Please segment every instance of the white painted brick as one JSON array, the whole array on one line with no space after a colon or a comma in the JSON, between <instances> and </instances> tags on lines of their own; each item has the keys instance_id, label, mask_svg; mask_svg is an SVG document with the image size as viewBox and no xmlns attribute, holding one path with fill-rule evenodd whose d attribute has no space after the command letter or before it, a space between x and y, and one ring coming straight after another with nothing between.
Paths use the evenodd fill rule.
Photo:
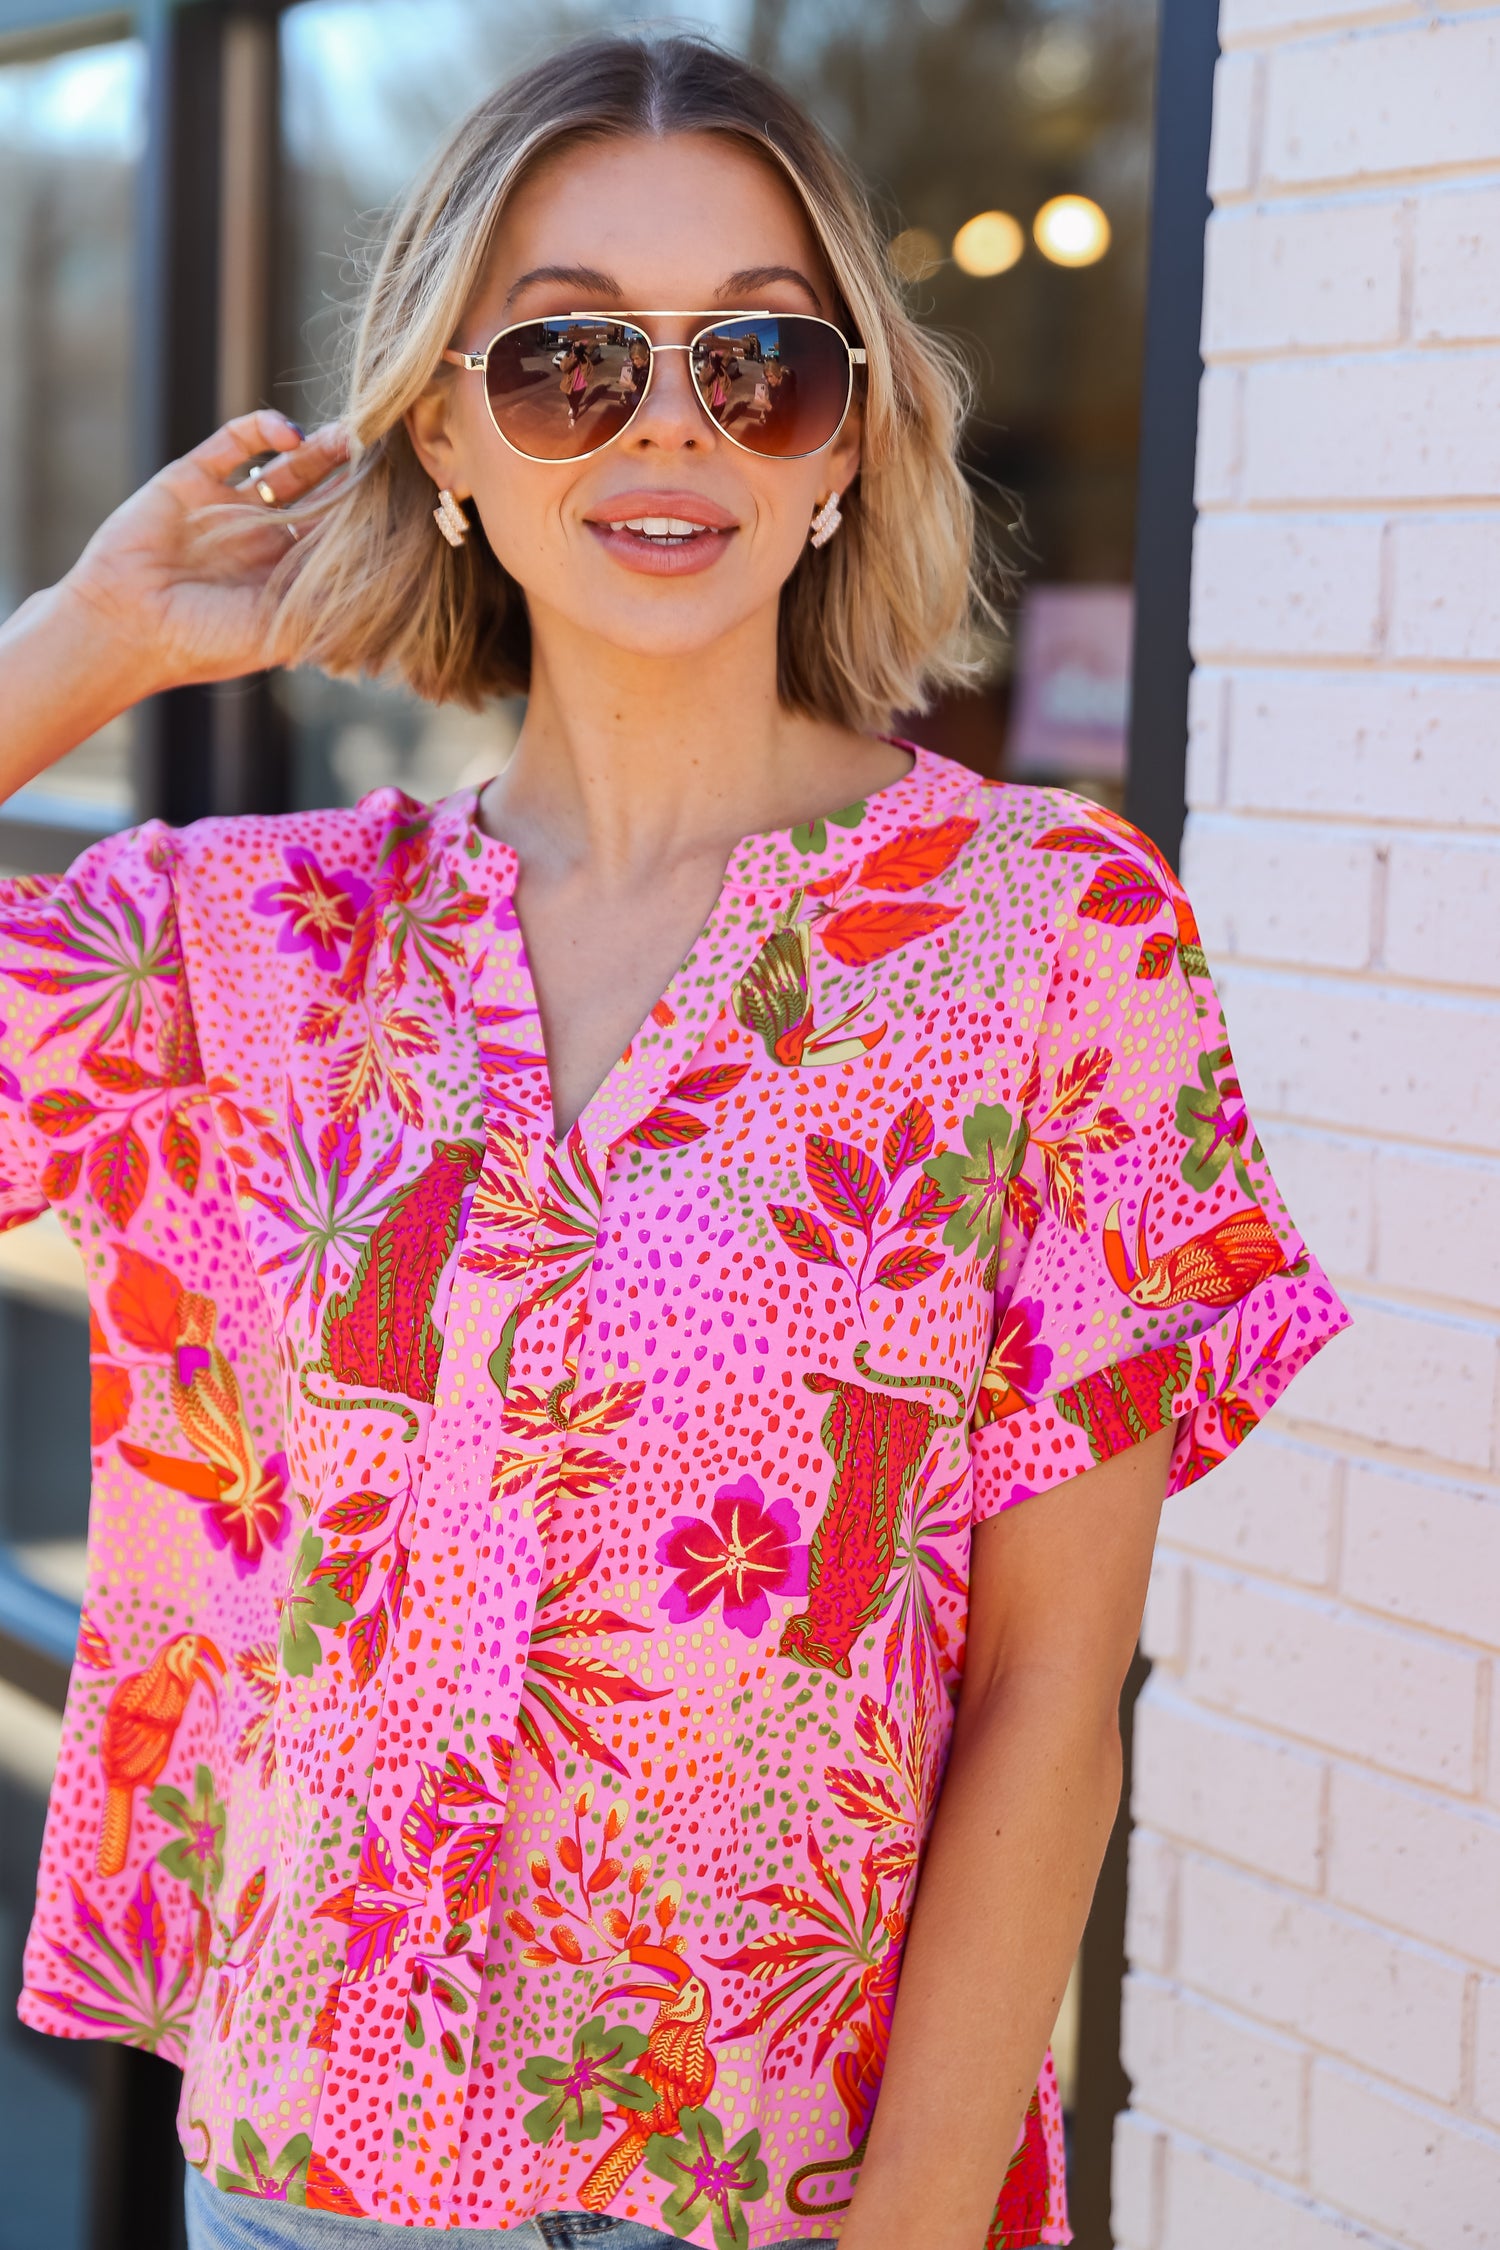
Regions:
<instances>
[{"instance_id":1,"label":"white painted brick","mask_svg":"<svg viewBox=\"0 0 1500 2250\"><path fill-rule=\"evenodd\" d=\"M1308 516L1280 520L1210 514L1200 518L1195 533L1191 633L1194 656L1372 656L1378 652L1382 628L1381 570L1382 528L1373 518Z\"/></svg>"},{"instance_id":2,"label":"white painted brick","mask_svg":"<svg viewBox=\"0 0 1500 2250\"><path fill-rule=\"evenodd\" d=\"M1384 199L1236 208L1213 216L1206 237L1204 354L1209 355L1311 348L1396 345L1401 335L1403 209L1397 199Z\"/></svg>"},{"instance_id":3,"label":"white painted brick","mask_svg":"<svg viewBox=\"0 0 1500 2250\"><path fill-rule=\"evenodd\" d=\"M1161 1522L1162 1540L1240 1567L1316 1587L1327 1586L1331 1576L1342 1464L1333 1453L1287 1440L1269 1424L1262 1424L1211 1475L1166 1500Z\"/></svg>"},{"instance_id":4,"label":"white painted brick","mask_svg":"<svg viewBox=\"0 0 1500 2250\"><path fill-rule=\"evenodd\" d=\"M1220 12L1220 38L1226 46L1249 40L1268 40L1285 33L1341 25L1351 20L1361 24L1386 18L1410 17L1420 0L1223 0Z\"/></svg>"},{"instance_id":5,"label":"white painted brick","mask_svg":"<svg viewBox=\"0 0 1500 2250\"><path fill-rule=\"evenodd\" d=\"M1181 1560L1162 1550L1154 1558L1140 1635L1142 1651L1156 1664L1173 1669L1181 1667L1186 1651L1187 1572Z\"/></svg>"},{"instance_id":6,"label":"white painted brick","mask_svg":"<svg viewBox=\"0 0 1500 2250\"><path fill-rule=\"evenodd\" d=\"M1500 839L1463 841L1417 838L1395 840L1390 847L1384 954L1386 965L1397 973L1444 982L1500 989ZM1500 539L1496 542L1496 566L1500 572ZM1500 597L1497 593L1497 629L1500 625ZM1499 1233L1492 1247L1500 1254Z\"/></svg>"},{"instance_id":7,"label":"white painted brick","mask_svg":"<svg viewBox=\"0 0 1500 2250\"><path fill-rule=\"evenodd\" d=\"M1126 1979L1123 1998L1122 2053L1139 2105L1253 2161L1294 2176L1303 2161L1304 2059L1298 2045L1136 1972Z\"/></svg>"},{"instance_id":8,"label":"white painted brick","mask_svg":"<svg viewBox=\"0 0 1500 2250\"><path fill-rule=\"evenodd\" d=\"M1475 340L1500 337L1500 264L1495 245L1500 242L1500 185L1428 193L1418 200L1415 210L1413 332L1419 340Z\"/></svg>"},{"instance_id":9,"label":"white painted brick","mask_svg":"<svg viewBox=\"0 0 1500 2250\"><path fill-rule=\"evenodd\" d=\"M1235 675L1228 690L1226 802L1250 810L1287 810L1421 824L1500 825L1500 681L1433 677L1336 677L1292 671Z\"/></svg>"},{"instance_id":10,"label":"white painted brick","mask_svg":"<svg viewBox=\"0 0 1500 2250\"><path fill-rule=\"evenodd\" d=\"M1379 1150L1374 1157L1375 1277L1394 1285L1473 1304L1500 1308L1500 1165L1494 1161L1391 1146ZM1283 1138L1278 1130L1275 1146L1279 1156Z\"/></svg>"},{"instance_id":11,"label":"white painted brick","mask_svg":"<svg viewBox=\"0 0 1500 2250\"><path fill-rule=\"evenodd\" d=\"M1316 1245L1319 1261L1335 1278L1358 1279L1371 1274L1373 1258L1376 1166L1379 1152L1367 1141L1304 1129L1279 1122L1261 1134L1274 1177L1290 1212L1307 1241Z\"/></svg>"},{"instance_id":12,"label":"white painted brick","mask_svg":"<svg viewBox=\"0 0 1500 2250\"><path fill-rule=\"evenodd\" d=\"M1500 662L1500 513L1469 517L1443 516L1399 522L1392 531L1391 649L1397 657L1462 662ZM1500 411L1500 386L1496 386L1496 407Z\"/></svg>"},{"instance_id":13,"label":"white painted brick","mask_svg":"<svg viewBox=\"0 0 1500 2250\"><path fill-rule=\"evenodd\" d=\"M1199 1708L1153 1676L1137 1704L1134 1737L1132 1807L1135 1820L1305 1887L1316 1888L1322 1880L1323 1761L1306 1751Z\"/></svg>"},{"instance_id":14,"label":"white painted brick","mask_svg":"<svg viewBox=\"0 0 1500 2250\"><path fill-rule=\"evenodd\" d=\"M1199 1564L1194 1575L1194 1629L1185 1685L1187 1692L1231 1713L1440 1786L1467 1791L1474 1786L1482 1664L1475 1656L1404 1628L1360 1616L1333 1602L1229 1576Z\"/></svg>"},{"instance_id":15,"label":"white painted brick","mask_svg":"<svg viewBox=\"0 0 1500 2250\"><path fill-rule=\"evenodd\" d=\"M1383 1304L1345 1292L1354 1320L1353 1331L1320 1355L1299 1377L1290 1410L1303 1419L1335 1428L1365 1441L1393 1445L1468 1468L1488 1468L1495 1449L1494 1415L1497 1373L1497 1338L1493 1327L1435 1312Z\"/></svg>"},{"instance_id":16,"label":"white painted brick","mask_svg":"<svg viewBox=\"0 0 1500 2250\"><path fill-rule=\"evenodd\" d=\"M1116 2250L1157 2250L1161 2220L1161 2178L1167 2138L1151 2121L1129 2109L1117 2113L1114 2125L1111 2194L1111 2231Z\"/></svg>"},{"instance_id":17,"label":"white painted brick","mask_svg":"<svg viewBox=\"0 0 1500 2250\"><path fill-rule=\"evenodd\" d=\"M1215 201L1250 192L1257 176L1260 115L1260 64L1254 56L1224 54L1218 61L1215 72L1208 187Z\"/></svg>"},{"instance_id":18,"label":"white painted brick","mask_svg":"<svg viewBox=\"0 0 1500 2250\"><path fill-rule=\"evenodd\" d=\"M1247 500L1308 505L1350 499L1488 498L1500 487L1500 350L1484 347L1330 359L1306 358L1256 364L1245 371L1242 487Z\"/></svg>"},{"instance_id":19,"label":"white painted brick","mask_svg":"<svg viewBox=\"0 0 1500 2250\"><path fill-rule=\"evenodd\" d=\"M1455 2101L1461 2090L1466 1968L1424 1946L1389 1936L1377 1926L1191 1853L1178 1870L1178 1934L1176 1974L1183 1982L1244 2012L1441 2100Z\"/></svg>"},{"instance_id":20,"label":"white painted brick","mask_svg":"<svg viewBox=\"0 0 1500 2250\"><path fill-rule=\"evenodd\" d=\"M1328 1894L1379 1921L1500 1969L1500 1815L1472 1805L1459 1805L1356 1768L1334 1765L1330 1797Z\"/></svg>"},{"instance_id":21,"label":"white painted brick","mask_svg":"<svg viewBox=\"0 0 1500 2250\"><path fill-rule=\"evenodd\" d=\"M1351 2250L1360 2245L1387 2250L1388 2238L1375 2236L1326 2205L1317 2203L1289 2187L1252 2172L1219 2153L1172 2138L1166 2146L1166 2226L1159 2250Z\"/></svg>"},{"instance_id":22,"label":"white painted brick","mask_svg":"<svg viewBox=\"0 0 1500 2250\"><path fill-rule=\"evenodd\" d=\"M1183 870L1209 957L1226 954L1319 967L1362 968L1372 960L1377 844L1371 837L1297 823L1197 815L1185 836Z\"/></svg>"},{"instance_id":23,"label":"white painted brick","mask_svg":"<svg viewBox=\"0 0 1500 2250\"><path fill-rule=\"evenodd\" d=\"M1352 1599L1398 1617L1469 1637L1492 1648L1500 1648L1500 1494L1357 1461L1348 1464L1341 1583Z\"/></svg>"},{"instance_id":24,"label":"white painted brick","mask_svg":"<svg viewBox=\"0 0 1500 2250\"><path fill-rule=\"evenodd\" d=\"M1145 1828L1135 1827L1130 1835L1127 1904L1126 1953L1133 1967L1166 1975L1173 1966L1176 1919L1177 1850L1162 1837Z\"/></svg>"},{"instance_id":25,"label":"white painted brick","mask_svg":"<svg viewBox=\"0 0 1500 2250\"><path fill-rule=\"evenodd\" d=\"M1188 708L1187 799L1191 805L1207 808L1218 806L1223 799L1228 683L1224 673L1197 666L1190 675Z\"/></svg>"},{"instance_id":26,"label":"white painted brick","mask_svg":"<svg viewBox=\"0 0 1500 2250\"><path fill-rule=\"evenodd\" d=\"M1500 157L1500 25L1488 14L1478 20L1430 21L1419 26L1283 47L1269 58L1262 162L1266 178L1290 186L1484 162Z\"/></svg>"},{"instance_id":27,"label":"white painted brick","mask_svg":"<svg viewBox=\"0 0 1500 2250\"><path fill-rule=\"evenodd\" d=\"M1475 2079L1474 2095L1476 2108L1484 2119L1500 2128L1500 1978L1482 1978L1479 1982L1476 2028Z\"/></svg>"},{"instance_id":28,"label":"white painted brick","mask_svg":"<svg viewBox=\"0 0 1500 2250\"><path fill-rule=\"evenodd\" d=\"M1326 1126L1382 1130L1421 1141L1500 1152L1500 1008L1494 1002L1275 972L1229 963L1216 978L1253 1114L1259 1111Z\"/></svg>"},{"instance_id":29,"label":"white painted brick","mask_svg":"<svg viewBox=\"0 0 1500 2250\"><path fill-rule=\"evenodd\" d=\"M1231 504L1238 496L1242 454L1242 410L1243 374L1235 367L1208 367L1200 383L1195 480L1196 502L1202 509Z\"/></svg>"},{"instance_id":30,"label":"white painted brick","mask_svg":"<svg viewBox=\"0 0 1500 2250\"><path fill-rule=\"evenodd\" d=\"M1500 2250L1500 2137L1444 2118L1329 2062L1314 2068L1311 2113L1311 2184L1314 2190L1389 2231L1418 2250L1446 2250L1460 2242L1466 2250Z\"/></svg>"}]
</instances>

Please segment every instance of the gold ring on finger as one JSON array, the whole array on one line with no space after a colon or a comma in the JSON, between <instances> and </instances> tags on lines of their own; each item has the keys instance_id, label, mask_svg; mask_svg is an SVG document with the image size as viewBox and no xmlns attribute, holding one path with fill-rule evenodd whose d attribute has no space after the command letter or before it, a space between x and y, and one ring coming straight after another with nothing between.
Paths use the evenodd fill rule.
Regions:
<instances>
[{"instance_id":1,"label":"gold ring on finger","mask_svg":"<svg viewBox=\"0 0 1500 2250\"><path fill-rule=\"evenodd\" d=\"M259 497L266 506L274 508L279 505L278 497L272 485L264 478L255 480L255 489Z\"/></svg>"}]
</instances>

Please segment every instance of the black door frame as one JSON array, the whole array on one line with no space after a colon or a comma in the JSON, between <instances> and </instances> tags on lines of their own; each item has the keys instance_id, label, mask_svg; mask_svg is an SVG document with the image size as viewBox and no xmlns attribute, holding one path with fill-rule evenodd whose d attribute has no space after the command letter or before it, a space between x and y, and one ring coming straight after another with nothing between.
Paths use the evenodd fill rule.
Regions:
<instances>
[{"instance_id":1,"label":"black door frame","mask_svg":"<svg viewBox=\"0 0 1500 2250\"><path fill-rule=\"evenodd\" d=\"M267 256L228 345L226 292L244 288L243 255L225 261L231 221L258 189L267 240L280 182L275 130L276 0L149 0L134 11L106 11L69 0L0 0L0 60L50 53L137 30L148 44L149 121L138 217L138 467L145 476L251 400L230 395L226 383L267 391L271 370L270 260ZM1185 810L1190 595L1204 237L1217 13L1214 0L1161 0L1153 139L1153 185L1138 492L1127 812L1176 864ZM156 699L143 718L138 782L139 813L181 822L209 813L281 809L289 780L266 680L219 688L185 688ZM1071 2162L1073 2222L1079 2250L1111 2250L1110 2177L1114 2121L1130 2095L1120 2056L1132 1715L1148 1666L1136 1659L1121 1704L1126 1780L1082 1950L1078 2097ZM117 2048L101 2064L93 2185L93 2250L162 2250L176 2238L179 2166L170 2147L174 2074L153 2058ZM0 1677L61 1707L64 1626L0 1561ZM55 866L88 840L0 816L0 854L10 865ZM226 133L225 89L244 88L247 52L259 41L261 105L248 136Z\"/></svg>"}]
</instances>

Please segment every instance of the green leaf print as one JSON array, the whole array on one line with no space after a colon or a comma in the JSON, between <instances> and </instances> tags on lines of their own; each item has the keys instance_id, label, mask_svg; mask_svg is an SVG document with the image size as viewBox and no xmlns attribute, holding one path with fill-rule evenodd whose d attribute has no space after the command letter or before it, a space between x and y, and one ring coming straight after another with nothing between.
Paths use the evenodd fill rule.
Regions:
<instances>
[{"instance_id":1,"label":"green leaf print","mask_svg":"<svg viewBox=\"0 0 1500 2250\"><path fill-rule=\"evenodd\" d=\"M660 2214L668 2227L681 2238L690 2235L711 2212L716 2250L748 2250L749 2230L743 2205L766 2194L768 2170L759 2155L760 2133L752 2129L726 2151L722 2124L705 2108L684 2108L679 2115L679 2137L654 2135L647 2146L647 2168L673 2186Z\"/></svg>"},{"instance_id":2,"label":"green leaf print","mask_svg":"<svg viewBox=\"0 0 1500 2250\"><path fill-rule=\"evenodd\" d=\"M178 1787L158 1784L147 1799L151 1810L181 1833L158 1852L157 1861L172 1877L185 1882L200 1903L206 1904L217 1890L224 1873L223 1845L227 1819L226 1805L216 1796L211 1769L202 1763L195 1768L193 1796L190 1801Z\"/></svg>"},{"instance_id":3,"label":"green leaf print","mask_svg":"<svg viewBox=\"0 0 1500 2250\"><path fill-rule=\"evenodd\" d=\"M1015 1200L1014 1184L1019 1177L1029 1141L1029 1129L1023 1116L1013 1120L1003 1105L980 1104L962 1123L965 1152L950 1151L926 1161L922 1171L940 1187L946 1201L954 1206L941 1239L951 1248L962 1251L977 1242L986 1258L997 1248L1008 1208Z\"/></svg>"},{"instance_id":4,"label":"green leaf print","mask_svg":"<svg viewBox=\"0 0 1500 2250\"><path fill-rule=\"evenodd\" d=\"M827 824L831 824L848 829L857 828L866 815L867 801L861 800L836 812L818 818L809 823L798 823L791 831L791 839L795 849L805 855L819 855L827 849Z\"/></svg>"},{"instance_id":5,"label":"green leaf print","mask_svg":"<svg viewBox=\"0 0 1500 2250\"><path fill-rule=\"evenodd\" d=\"M301 2206L306 2204L308 2168L312 2151L309 2135L301 2133L288 2140L274 2160L270 2158L265 2144L249 2120L241 2118L233 2126L232 2149L240 2168L238 2172L221 2163L216 2168L216 2182L220 2192Z\"/></svg>"},{"instance_id":6,"label":"green leaf print","mask_svg":"<svg viewBox=\"0 0 1500 2250\"><path fill-rule=\"evenodd\" d=\"M331 1578L319 1574L324 1544L316 1533L308 1529L300 1544L281 1614L280 1647L282 1669L289 1676L310 1676L323 1659L317 1628L338 1626L354 1615L354 1607L339 1594Z\"/></svg>"},{"instance_id":7,"label":"green leaf print","mask_svg":"<svg viewBox=\"0 0 1500 2250\"><path fill-rule=\"evenodd\" d=\"M602 2016L594 2016L575 2032L571 2061L548 2056L533 2056L519 2073L522 2087L543 2097L521 2120L530 2139L545 2145L562 2126L569 2143L595 2138L603 2125L605 2100L629 2110L648 2111L659 2098L657 2091L628 2068L646 2049L646 2036L629 2026L607 2026Z\"/></svg>"},{"instance_id":8,"label":"green leaf print","mask_svg":"<svg viewBox=\"0 0 1500 2250\"><path fill-rule=\"evenodd\" d=\"M1183 1179L1200 1194L1211 1188L1231 1161L1239 1184L1247 1196L1254 1194L1245 1158L1259 1162L1263 1154L1259 1141L1254 1137L1229 1048L1225 1046L1199 1056L1199 1083L1183 1085L1177 1093L1175 1119L1177 1130L1191 1142L1181 1165Z\"/></svg>"}]
</instances>

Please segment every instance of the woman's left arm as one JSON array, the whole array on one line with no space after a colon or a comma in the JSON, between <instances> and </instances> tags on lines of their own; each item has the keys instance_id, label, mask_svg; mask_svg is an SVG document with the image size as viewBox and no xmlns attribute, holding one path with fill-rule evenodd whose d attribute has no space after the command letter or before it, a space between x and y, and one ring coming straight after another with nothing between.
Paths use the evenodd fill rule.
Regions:
<instances>
[{"instance_id":1,"label":"woman's left arm","mask_svg":"<svg viewBox=\"0 0 1500 2250\"><path fill-rule=\"evenodd\" d=\"M1137 1639L1173 1437L1168 1429L1057 1488L980 1522L974 1529L964 1675L951 1752L925 1856L899 1982L889 2052L858 2187L840 2238L841 2250L982 2250L1084 1925L1121 1790L1118 1700Z\"/></svg>"}]
</instances>

